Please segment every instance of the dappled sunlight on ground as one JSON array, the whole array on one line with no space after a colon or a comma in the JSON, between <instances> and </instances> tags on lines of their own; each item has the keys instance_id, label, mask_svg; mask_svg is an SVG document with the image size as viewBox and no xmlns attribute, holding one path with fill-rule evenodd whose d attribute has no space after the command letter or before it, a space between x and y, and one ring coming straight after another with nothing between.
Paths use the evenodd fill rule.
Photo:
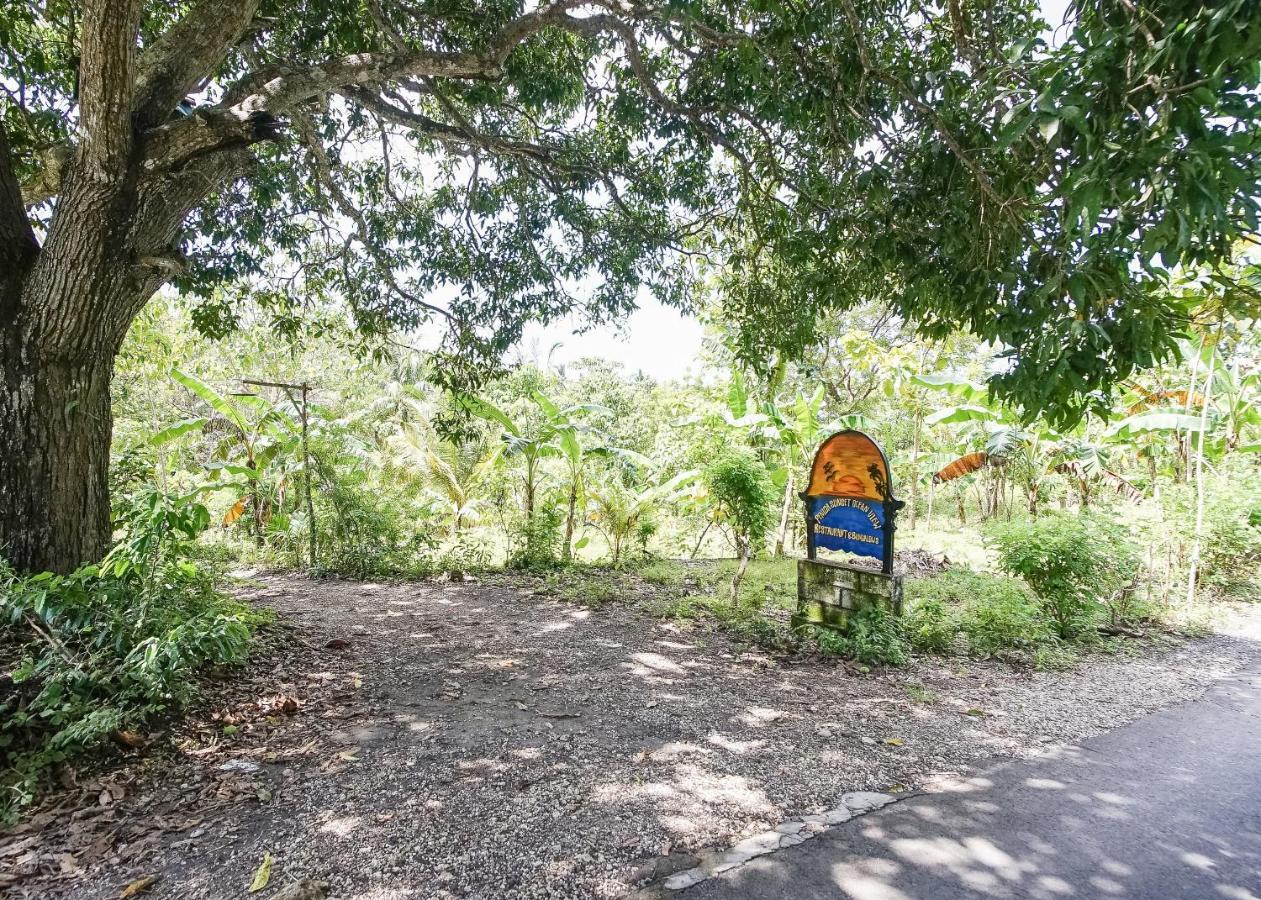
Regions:
<instances>
[{"instance_id":1,"label":"dappled sunlight on ground","mask_svg":"<svg viewBox=\"0 0 1261 900\"><path fill-rule=\"evenodd\" d=\"M1038 759L1000 766L990 776L944 781L925 796L915 797L858 821L855 828L753 863L738 872L697 888L695 900L785 900L801 896L877 900L982 897L1042 900L1139 897L1215 897L1254 900L1261 895L1261 833L1256 815L1261 806L1261 786L1254 777L1257 747L1261 745L1261 674L1237 677L1214 689L1208 699L1162 712L1077 748L1065 748Z\"/></svg>"},{"instance_id":2,"label":"dappled sunlight on ground","mask_svg":"<svg viewBox=\"0 0 1261 900\"><path fill-rule=\"evenodd\" d=\"M858 673L824 660L762 653L699 624L662 622L630 604L608 603L592 609L492 584L378 586L272 578L267 599L295 616L304 645L314 650L297 671L267 677L320 685L338 700L302 708L301 740L312 748L273 764L267 759L285 722L217 740L221 749L196 772L213 782L222 759L238 756L261 762L263 770L243 780L244 802L188 811L214 826L215 839L178 837L179 885L192 897L240 896L262 846L277 855L277 878L308 874L333 880L336 897L370 899L475 897L618 897L637 881L695 863L693 855L771 828L788 818L833 809L843 791L915 786L944 773L955 774L992 752L1025 753L1090 734L1194 691L1208 679L1207 653L1170 661L1108 660L1079 672L1043 678L993 662L920 660L907 669ZM1057 871L1048 847L1031 834L989 839L981 826L1000 814L984 777L950 784L978 826L935 835L933 813L870 833L890 857L854 862L846 872L842 897L930 897L906 882L909 857L928 853L939 876L1054 898ZM1140 815L1127 788L1082 790L1059 779L1029 772L1027 790L1040 796L1080 794L1081 821ZM1248 850L1227 834L1220 849L1192 842L1169 849L1213 861ZM1126 874L1099 866L1097 877L1126 884ZM341 650L322 650L332 637L347 642Z\"/></svg>"}]
</instances>

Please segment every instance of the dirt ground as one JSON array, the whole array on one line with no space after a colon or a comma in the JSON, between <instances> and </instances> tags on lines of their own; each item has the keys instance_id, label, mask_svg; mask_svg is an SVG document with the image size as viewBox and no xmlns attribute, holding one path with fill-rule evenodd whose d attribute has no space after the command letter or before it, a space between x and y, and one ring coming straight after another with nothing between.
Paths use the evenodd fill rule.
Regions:
<instances>
[{"instance_id":1,"label":"dirt ground","mask_svg":"<svg viewBox=\"0 0 1261 900\"><path fill-rule=\"evenodd\" d=\"M328 882L328 896L348 900L430 898L612 898L696 864L696 855L799 816L831 809L846 790L907 791L998 756L1019 756L1078 740L1198 693L1255 653L1255 642L1231 635L1143 644L1141 653L1091 656L1068 673L1037 673L994 662L931 659L873 674L817 658L777 658L749 651L711 628L654 619L632 597L591 610L542 595L528 578L457 584L374 584L255 575L240 593L279 611L282 628L263 644L249 668L208 686L209 708L106 770L83 776L0 841L0 891L16 897L113 898L140 877L155 876L145 898L243 898L264 858L272 857L269 885L254 895L265 899L303 877Z\"/></svg>"}]
</instances>

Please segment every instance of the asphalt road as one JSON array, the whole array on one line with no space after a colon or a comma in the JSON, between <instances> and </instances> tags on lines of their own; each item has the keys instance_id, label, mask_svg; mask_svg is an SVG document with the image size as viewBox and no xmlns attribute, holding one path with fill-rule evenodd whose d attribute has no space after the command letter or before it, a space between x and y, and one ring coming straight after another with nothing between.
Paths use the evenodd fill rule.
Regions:
<instances>
[{"instance_id":1,"label":"asphalt road","mask_svg":"<svg viewBox=\"0 0 1261 900\"><path fill-rule=\"evenodd\" d=\"M1254 663L1247 672L1216 684L1201 699L1171 707L1055 755L1000 766L948 792L913 797L833 829L806 843L756 860L683 892L679 900L810 900L828 898L851 900L950 900L954 898L1216 898L1222 900L1261 898L1261 664Z\"/></svg>"}]
</instances>

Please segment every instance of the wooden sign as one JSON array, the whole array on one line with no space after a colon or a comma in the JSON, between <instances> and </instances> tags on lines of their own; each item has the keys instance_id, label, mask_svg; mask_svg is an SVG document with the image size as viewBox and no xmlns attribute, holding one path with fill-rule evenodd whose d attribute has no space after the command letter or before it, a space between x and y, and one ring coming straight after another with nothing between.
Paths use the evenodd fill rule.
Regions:
<instances>
[{"instance_id":1,"label":"wooden sign","mask_svg":"<svg viewBox=\"0 0 1261 900\"><path fill-rule=\"evenodd\" d=\"M892 573L894 531L896 514L905 504L893 498L891 473L883 450L865 432L846 430L830 436L820 447L813 462L807 490L800 494L806 506L808 558L815 559L819 548L846 552L881 560L884 573Z\"/></svg>"}]
</instances>

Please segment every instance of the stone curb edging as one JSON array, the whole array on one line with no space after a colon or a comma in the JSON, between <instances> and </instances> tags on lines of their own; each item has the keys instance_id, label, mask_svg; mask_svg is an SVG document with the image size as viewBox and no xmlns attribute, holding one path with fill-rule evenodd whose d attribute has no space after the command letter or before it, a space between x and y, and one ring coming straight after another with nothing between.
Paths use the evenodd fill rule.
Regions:
<instances>
[{"instance_id":1,"label":"stone curb edging","mask_svg":"<svg viewBox=\"0 0 1261 900\"><path fill-rule=\"evenodd\" d=\"M800 844L835 826L888 805L902 798L886 793L860 791L842 794L840 807L818 814L814 814L783 822L774 829L743 839L725 851L700 865L669 876L662 885L666 891L681 891L712 877L739 867L755 858Z\"/></svg>"}]
</instances>

